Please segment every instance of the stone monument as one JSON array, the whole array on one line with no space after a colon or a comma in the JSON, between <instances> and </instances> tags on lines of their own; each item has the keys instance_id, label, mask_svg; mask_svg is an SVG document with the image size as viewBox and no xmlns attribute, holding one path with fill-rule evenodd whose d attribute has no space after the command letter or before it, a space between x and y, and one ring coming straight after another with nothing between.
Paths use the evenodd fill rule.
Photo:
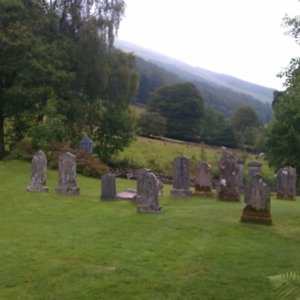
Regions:
<instances>
[{"instance_id":1,"label":"stone monument","mask_svg":"<svg viewBox=\"0 0 300 300\"><path fill-rule=\"evenodd\" d=\"M45 154L42 150L38 150L35 154L32 160L31 175L31 181L29 185L26 189L29 192L48 192L48 187L46 186L47 172L47 159Z\"/></svg>"},{"instance_id":2,"label":"stone monument","mask_svg":"<svg viewBox=\"0 0 300 300\"><path fill-rule=\"evenodd\" d=\"M248 163L248 182L250 181L255 174L261 174L261 168L262 164L256 161L250 161L252 162Z\"/></svg>"},{"instance_id":3,"label":"stone monument","mask_svg":"<svg viewBox=\"0 0 300 300\"><path fill-rule=\"evenodd\" d=\"M277 195L277 199L295 200L296 194L296 181L297 177L295 168L288 166L278 170L277 175L277 181L276 185Z\"/></svg>"},{"instance_id":4,"label":"stone monument","mask_svg":"<svg viewBox=\"0 0 300 300\"><path fill-rule=\"evenodd\" d=\"M246 223L262 224L267 225L271 225L272 221L270 211L270 189L263 179L261 174L256 173L251 179L248 183L245 190L244 194L244 198L245 206L241 218L241 222Z\"/></svg>"},{"instance_id":5,"label":"stone monument","mask_svg":"<svg viewBox=\"0 0 300 300\"><path fill-rule=\"evenodd\" d=\"M76 156L69 152L65 152L59 156L58 173L58 187L54 190L58 193L72 195L79 195L79 188L77 187L76 178L77 173L76 166Z\"/></svg>"},{"instance_id":6,"label":"stone monument","mask_svg":"<svg viewBox=\"0 0 300 300\"><path fill-rule=\"evenodd\" d=\"M239 173L240 169L237 158L232 153L228 151L224 151L221 158L218 163L219 169L219 182L217 186L217 196L219 200L230 201L239 201L240 197L239 190L240 190L239 183Z\"/></svg>"},{"instance_id":7,"label":"stone monument","mask_svg":"<svg viewBox=\"0 0 300 300\"><path fill-rule=\"evenodd\" d=\"M101 194L100 199L103 200L114 200L116 197L116 183L115 176L111 174L101 175Z\"/></svg>"},{"instance_id":8,"label":"stone monument","mask_svg":"<svg viewBox=\"0 0 300 300\"><path fill-rule=\"evenodd\" d=\"M192 193L189 188L190 188L189 166L190 164L189 159L183 156L179 156L174 159L173 164L173 188L171 191L171 196L176 197L191 197Z\"/></svg>"},{"instance_id":9,"label":"stone monument","mask_svg":"<svg viewBox=\"0 0 300 300\"><path fill-rule=\"evenodd\" d=\"M194 181L195 190L193 194L196 195L203 195L208 196L212 195L212 191L211 174L211 165L205 162L201 162L197 164L196 169L196 173Z\"/></svg>"}]
</instances>

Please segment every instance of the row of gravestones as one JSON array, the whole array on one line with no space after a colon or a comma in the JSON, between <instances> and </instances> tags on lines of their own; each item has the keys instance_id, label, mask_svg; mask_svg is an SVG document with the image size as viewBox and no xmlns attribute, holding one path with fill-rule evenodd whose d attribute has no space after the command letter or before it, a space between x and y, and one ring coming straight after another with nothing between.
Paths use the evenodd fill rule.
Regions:
<instances>
[{"instance_id":1,"label":"row of gravestones","mask_svg":"<svg viewBox=\"0 0 300 300\"><path fill-rule=\"evenodd\" d=\"M245 207L241 219L242 222L268 224L272 223L270 212L270 190L268 186L264 181L260 171L261 164L255 162L249 165L249 176L248 183L244 191L244 195ZM231 152L225 151L219 161L220 179L217 188L217 198L221 200L232 201L240 201L240 177L241 169L237 159ZM158 202L158 196L162 189L162 184L158 178L147 169L143 169L138 173L137 184L137 191L133 195L133 200L137 205L138 212L158 212L162 209ZM55 192L66 194L75 195L79 195L79 189L76 184L76 158L73 154L66 152L59 156L58 186ZM190 190L189 165L189 159L180 155L173 160L173 188L171 191L171 196L176 197L191 197L193 194ZM45 154L40 150L33 156L32 165L31 182L26 191L48 191L46 184L46 180L47 160ZM296 195L296 170L290 166L277 171L277 197L285 199L294 199ZM195 188L194 195L207 195L212 193L212 186L210 178L210 165L206 163L199 163L197 166L197 173L195 179ZM116 189L115 176L110 174L101 176L101 199L116 199Z\"/></svg>"}]
</instances>

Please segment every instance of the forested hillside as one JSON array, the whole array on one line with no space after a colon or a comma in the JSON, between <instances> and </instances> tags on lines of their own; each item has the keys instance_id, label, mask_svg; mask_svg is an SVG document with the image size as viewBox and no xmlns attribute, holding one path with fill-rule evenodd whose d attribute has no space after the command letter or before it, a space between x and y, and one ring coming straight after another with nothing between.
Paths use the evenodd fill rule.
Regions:
<instances>
[{"instance_id":1,"label":"forested hillside","mask_svg":"<svg viewBox=\"0 0 300 300\"><path fill-rule=\"evenodd\" d=\"M169 58L154 52L117 40L116 45L125 51L133 51L138 57L138 61L136 65L136 69L140 76L140 85L136 102L145 104L150 94L158 87L175 83L177 81L190 81L198 88L205 102L208 106L221 113L226 117L231 117L237 108L246 105L254 109L263 123L269 122L272 116L272 109L269 103L272 101L273 90L272 89L246 82L236 78L221 74L219 74L199 68L195 68L181 62Z\"/></svg>"}]
</instances>

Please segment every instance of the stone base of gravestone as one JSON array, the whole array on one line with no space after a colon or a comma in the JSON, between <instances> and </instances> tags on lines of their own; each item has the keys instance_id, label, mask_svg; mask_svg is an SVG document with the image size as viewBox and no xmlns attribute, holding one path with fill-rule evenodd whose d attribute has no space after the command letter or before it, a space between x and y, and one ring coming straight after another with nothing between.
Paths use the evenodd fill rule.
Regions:
<instances>
[{"instance_id":1,"label":"stone base of gravestone","mask_svg":"<svg viewBox=\"0 0 300 300\"><path fill-rule=\"evenodd\" d=\"M50 191L47 189L49 188L45 186L41 187L38 187L28 186L26 189L27 192L46 192Z\"/></svg>"},{"instance_id":2,"label":"stone base of gravestone","mask_svg":"<svg viewBox=\"0 0 300 300\"><path fill-rule=\"evenodd\" d=\"M133 200L136 196L137 193L136 190L130 189L129 188L125 190L116 194L116 198L122 200L130 200L134 201Z\"/></svg>"},{"instance_id":3,"label":"stone base of gravestone","mask_svg":"<svg viewBox=\"0 0 300 300\"><path fill-rule=\"evenodd\" d=\"M218 200L224 201L239 202L240 200L240 194L230 188L227 188L226 186L219 189L218 194L217 196Z\"/></svg>"},{"instance_id":4,"label":"stone base of gravestone","mask_svg":"<svg viewBox=\"0 0 300 300\"><path fill-rule=\"evenodd\" d=\"M272 225L272 221L270 211L266 210L258 210L254 208L251 206L247 205L243 210L243 211L240 222L241 221L243 223L260 224L265 225Z\"/></svg>"},{"instance_id":5,"label":"stone base of gravestone","mask_svg":"<svg viewBox=\"0 0 300 300\"><path fill-rule=\"evenodd\" d=\"M193 195L197 196L210 197L214 197L214 194L212 190L210 189L212 188L205 187L207 188L197 189L195 187L195 192L194 190Z\"/></svg>"},{"instance_id":6,"label":"stone base of gravestone","mask_svg":"<svg viewBox=\"0 0 300 300\"><path fill-rule=\"evenodd\" d=\"M137 212L140 213L159 213L161 211L162 207L160 205L153 203L149 203L145 204L139 204L137 207Z\"/></svg>"},{"instance_id":7,"label":"stone base of gravestone","mask_svg":"<svg viewBox=\"0 0 300 300\"><path fill-rule=\"evenodd\" d=\"M276 197L278 199L284 200L288 200L295 201L295 199L294 194L283 193L281 192L277 192Z\"/></svg>"},{"instance_id":8,"label":"stone base of gravestone","mask_svg":"<svg viewBox=\"0 0 300 300\"><path fill-rule=\"evenodd\" d=\"M70 195L79 195L80 191L80 189L76 187L68 187L62 186L64 187L57 187L55 190L56 193Z\"/></svg>"},{"instance_id":9,"label":"stone base of gravestone","mask_svg":"<svg viewBox=\"0 0 300 300\"><path fill-rule=\"evenodd\" d=\"M170 193L170 194L172 197L185 198L192 197L192 191L188 190L178 189L172 189Z\"/></svg>"}]
</instances>

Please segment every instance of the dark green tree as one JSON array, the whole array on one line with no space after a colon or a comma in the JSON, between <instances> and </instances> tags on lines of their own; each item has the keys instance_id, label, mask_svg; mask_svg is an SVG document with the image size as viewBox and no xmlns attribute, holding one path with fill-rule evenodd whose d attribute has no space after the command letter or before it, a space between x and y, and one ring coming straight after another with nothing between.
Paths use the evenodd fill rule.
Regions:
<instances>
[{"instance_id":1,"label":"dark green tree","mask_svg":"<svg viewBox=\"0 0 300 300\"><path fill-rule=\"evenodd\" d=\"M203 112L203 101L200 93L196 87L191 83L186 82L160 88L151 95L148 107L149 112L156 112L167 119L167 124L166 135L173 138L185 139L187 140L199 138L200 122Z\"/></svg>"},{"instance_id":2,"label":"dark green tree","mask_svg":"<svg viewBox=\"0 0 300 300\"><path fill-rule=\"evenodd\" d=\"M166 131L166 119L157 113L153 112L145 112L141 114L140 114L137 120L137 130L138 134L149 137L150 136L164 136Z\"/></svg>"}]
</instances>

